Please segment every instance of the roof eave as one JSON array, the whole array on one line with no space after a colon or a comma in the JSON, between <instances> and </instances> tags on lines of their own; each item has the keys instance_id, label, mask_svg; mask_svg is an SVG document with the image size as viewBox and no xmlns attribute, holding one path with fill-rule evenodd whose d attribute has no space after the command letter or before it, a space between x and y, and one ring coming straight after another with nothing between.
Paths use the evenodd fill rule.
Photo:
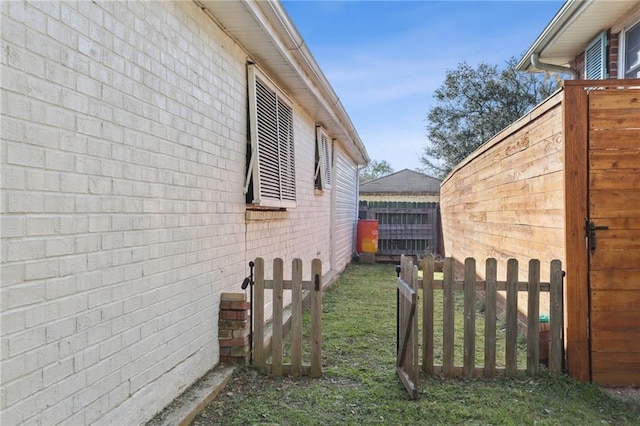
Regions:
<instances>
[{"instance_id":1,"label":"roof eave","mask_svg":"<svg viewBox=\"0 0 640 426\"><path fill-rule=\"evenodd\" d=\"M594 0L567 0L560 10L556 14L538 37L519 62L516 67L516 71L530 71L534 70L531 58L533 54L541 54L547 46L563 33L567 23L574 19L575 14L590 4ZM545 57L545 61L557 65L566 65L564 64L555 62L563 62L563 60L551 61Z\"/></svg>"},{"instance_id":2,"label":"roof eave","mask_svg":"<svg viewBox=\"0 0 640 426\"><path fill-rule=\"evenodd\" d=\"M230 1L208 0L194 0L198 6L210 11L221 28L241 45L246 50L248 55L263 67L274 74L269 76L283 86L314 118L318 124L326 128L329 133L343 144L357 165L365 165L370 159L365 147L345 109L286 12L278 0L242 0ZM253 31L245 31L248 26ZM270 39L271 43L264 42Z\"/></svg>"}]
</instances>

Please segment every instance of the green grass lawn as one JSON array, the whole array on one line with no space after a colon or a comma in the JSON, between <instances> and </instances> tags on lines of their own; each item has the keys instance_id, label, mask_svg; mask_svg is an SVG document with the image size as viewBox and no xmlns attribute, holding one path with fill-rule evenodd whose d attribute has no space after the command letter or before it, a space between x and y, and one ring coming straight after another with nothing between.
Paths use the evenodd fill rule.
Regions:
<instances>
[{"instance_id":1,"label":"green grass lawn","mask_svg":"<svg viewBox=\"0 0 640 426\"><path fill-rule=\"evenodd\" d=\"M421 379L419 401L410 401L395 371L396 327L395 305L396 298L394 265L368 265L354 264L349 266L336 285L325 293L323 307L323 377L319 379L272 378L247 367L238 369L228 386L194 421L194 425L361 425L375 424L398 425L435 424L496 425L547 424L551 425L640 424L640 408L612 398L595 385L579 383L565 376L555 376L544 373L534 377L526 377L464 380L433 377Z\"/></svg>"}]
</instances>

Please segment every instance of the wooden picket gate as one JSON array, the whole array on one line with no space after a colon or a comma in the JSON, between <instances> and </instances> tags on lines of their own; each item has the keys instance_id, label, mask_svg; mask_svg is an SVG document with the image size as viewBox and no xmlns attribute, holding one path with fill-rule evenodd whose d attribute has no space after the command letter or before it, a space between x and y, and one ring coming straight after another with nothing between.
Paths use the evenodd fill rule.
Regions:
<instances>
[{"instance_id":1,"label":"wooden picket gate","mask_svg":"<svg viewBox=\"0 0 640 426\"><path fill-rule=\"evenodd\" d=\"M414 268L410 258L401 257L401 268L397 282L398 312L397 321L398 321L397 373L412 399L417 399L419 387L418 322L417 308L417 287L418 279L417 268Z\"/></svg>"},{"instance_id":2,"label":"wooden picket gate","mask_svg":"<svg viewBox=\"0 0 640 426\"><path fill-rule=\"evenodd\" d=\"M419 280L417 266L403 256L401 260L401 269L397 286L399 290L398 317L399 324L398 373L413 399L417 396L417 373L411 369L416 365L410 354L418 351L418 339L413 340L407 335L417 332L417 322L408 320L411 308L402 307L403 302L409 307L407 300L414 300L418 291L422 289L422 371L427 375L439 374L445 377L472 377L478 375L489 377L500 375L511 376L523 373L532 375L539 372L539 295L541 291L550 293L549 319L550 339L548 367L550 372L561 372L563 356L563 274L561 261L555 259L550 263L550 282L540 282L540 262L534 259L529 262L529 276L527 281L518 281L518 263L516 259L508 259L506 281L497 281L497 263L495 259L487 259L485 280L477 281L475 259L469 257L465 260L463 280L455 280L454 261L451 257L444 260L443 280L434 280L434 259L430 255L424 259L423 278ZM527 360L526 369L519 369L517 363L518 319L517 296L520 291L527 292L528 298L527 327ZM504 367L496 367L497 291L506 291L506 326ZM454 365L455 291L462 291L464 303L464 326L463 365ZM434 365L434 290L443 290L443 313L442 330L443 334L442 365ZM478 293L484 294L485 310L484 362L482 367L476 365L476 300Z\"/></svg>"},{"instance_id":3,"label":"wooden picket gate","mask_svg":"<svg viewBox=\"0 0 640 426\"><path fill-rule=\"evenodd\" d=\"M289 374L295 377L306 375L316 378L322 375L321 351L322 309L322 262L318 259L314 259L311 264L311 281L302 281L303 271L301 259L293 259L291 280L283 280L283 260L279 258L273 259L273 279L267 280L264 275L264 260L258 257L255 261L255 276L253 300L253 363L256 367L263 368L274 376ZM311 308L310 364L304 366L302 359L303 334L302 317L310 300ZM271 290L273 294L272 332L270 338L265 338L265 290ZM291 314L288 320L284 322L283 296L285 290L291 290ZM290 334L291 340L291 364L284 364L284 340ZM307 296L303 298L303 291L308 291Z\"/></svg>"}]
</instances>

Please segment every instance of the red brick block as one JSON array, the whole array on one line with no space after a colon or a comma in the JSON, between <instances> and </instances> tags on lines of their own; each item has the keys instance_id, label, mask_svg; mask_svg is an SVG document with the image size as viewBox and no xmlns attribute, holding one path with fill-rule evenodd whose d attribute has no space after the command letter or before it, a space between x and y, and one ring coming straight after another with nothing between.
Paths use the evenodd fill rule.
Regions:
<instances>
[{"instance_id":1,"label":"red brick block","mask_svg":"<svg viewBox=\"0 0 640 426\"><path fill-rule=\"evenodd\" d=\"M241 347L248 346L249 342L249 340L247 336L246 338L234 339L220 339L219 341L220 347Z\"/></svg>"},{"instance_id":2,"label":"red brick block","mask_svg":"<svg viewBox=\"0 0 640 426\"><path fill-rule=\"evenodd\" d=\"M248 327L248 321L246 320L229 320L219 319L218 324L219 329L230 330L242 330Z\"/></svg>"},{"instance_id":3,"label":"red brick block","mask_svg":"<svg viewBox=\"0 0 640 426\"><path fill-rule=\"evenodd\" d=\"M247 310L238 311L222 310L220 313L220 319L233 320L246 320L249 318L249 314Z\"/></svg>"},{"instance_id":4,"label":"red brick block","mask_svg":"<svg viewBox=\"0 0 640 426\"><path fill-rule=\"evenodd\" d=\"M230 301L221 301L220 306L220 310L249 310L251 305L250 302Z\"/></svg>"}]
</instances>

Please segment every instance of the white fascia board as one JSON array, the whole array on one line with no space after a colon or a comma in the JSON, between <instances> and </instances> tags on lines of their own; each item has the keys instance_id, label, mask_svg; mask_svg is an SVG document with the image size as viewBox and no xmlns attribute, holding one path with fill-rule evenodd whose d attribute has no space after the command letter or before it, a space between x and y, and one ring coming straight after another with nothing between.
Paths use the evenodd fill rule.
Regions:
<instances>
[{"instance_id":1,"label":"white fascia board","mask_svg":"<svg viewBox=\"0 0 640 426\"><path fill-rule=\"evenodd\" d=\"M345 146L357 165L365 165L369 160L367 152L354 126L340 101L298 32L279 2L275 0L238 0L230 2L213 0L193 0L201 7L208 9L220 26L247 51L248 55L259 63L280 85L324 127ZM258 31L260 35L259 40L253 35L241 30L248 26ZM271 43L264 43L265 39Z\"/></svg>"},{"instance_id":2,"label":"white fascia board","mask_svg":"<svg viewBox=\"0 0 640 426\"><path fill-rule=\"evenodd\" d=\"M568 0L556 14L531 46L517 65L515 70L522 71L530 71L533 67L531 63L531 57L533 53L541 54L551 41L555 40L565 31L567 23L577 17L576 12L588 6L593 0ZM553 63L546 58L541 55L540 59L545 62ZM566 65L564 64L555 64L558 65ZM564 62L562 59L560 62Z\"/></svg>"}]
</instances>

